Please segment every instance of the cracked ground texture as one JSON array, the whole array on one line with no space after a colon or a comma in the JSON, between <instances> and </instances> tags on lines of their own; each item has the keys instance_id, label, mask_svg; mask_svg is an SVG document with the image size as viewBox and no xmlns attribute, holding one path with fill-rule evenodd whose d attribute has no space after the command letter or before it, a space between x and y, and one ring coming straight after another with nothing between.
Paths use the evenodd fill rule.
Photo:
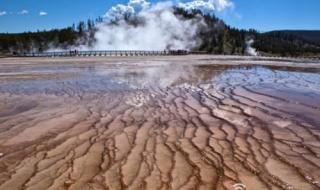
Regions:
<instances>
[{"instance_id":1,"label":"cracked ground texture","mask_svg":"<svg viewBox=\"0 0 320 190\"><path fill-rule=\"evenodd\" d=\"M229 58L215 57L186 57L153 58L140 60L136 58L106 58L96 61L92 58L85 58L84 62L70 59L0 59L0 190L25 190L66 189L70 190L105 189L203 189L232 190L235 183L242 183L250 190L316 190L320 188L320 67L314 68L315 63L299 64L299 60L251 60L234 57Z\"/></svg>"}]
</instances>

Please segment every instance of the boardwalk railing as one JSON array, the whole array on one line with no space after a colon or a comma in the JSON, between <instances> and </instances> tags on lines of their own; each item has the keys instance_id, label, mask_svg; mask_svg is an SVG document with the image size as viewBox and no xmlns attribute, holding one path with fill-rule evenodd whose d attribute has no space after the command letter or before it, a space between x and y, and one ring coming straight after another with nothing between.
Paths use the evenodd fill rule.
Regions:
<instances>
[{"instance_id":1,"label":"boardwalk railing","mask_svg":"<svg viewBox=\"0 0 320 190\"><path fill-rule=\"evenodd\" d=\"M84 56L82 57L91 56L159 56L178 55L187 55L189 51L183 50L174 50L154 51L131 51L133 50L127 51L122 51L124 50L118 51L113 50L103 51L79 51L75 50L73 51L62 51L56 52L26 53L20 54L20 56L27 57L71 57L80 56L78 57Z\"/></svg>"}]
</instances>

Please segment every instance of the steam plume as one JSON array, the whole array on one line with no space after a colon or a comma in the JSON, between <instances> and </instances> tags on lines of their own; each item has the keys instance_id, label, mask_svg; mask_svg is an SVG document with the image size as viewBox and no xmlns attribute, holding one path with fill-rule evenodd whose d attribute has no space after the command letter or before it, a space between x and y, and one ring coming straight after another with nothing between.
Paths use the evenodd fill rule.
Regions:
<instances>
[{"instance_id":1,"label":"steam plume","mask_svg":"<svg viewBox=\"0 0 320 190\"><path fill-rule=\"evenodd\" d=\"M252 56L258 56L258 54L255 48L252 47L252 46L254 42L254 40L252 39L248 39L246 42L246 47L247 45L246 50L246 54Z\"/></svg>"},{"instance_id":2,"label":"steam plume","mask_svg":"<svg viewBox=\"0 0 320 190\"><path fill-rule=\"evenodd\" d=\"M196 35L200 27L204 27L205 24L200 16L193 19L186 20L174 14L174 7L182 8L188 11L195 10L200 10L204 13L210 13L214 11L221 11L233 5L229 0L197 0L189 2L176 4L170 1L153 4L145 0L131 0L126 4L119 4L110 8L104 16L105 21L97 26L97 31L95 34L95 38L96 42L92 48L100 50L153 50L176 49L190 49L196 46L200 42ZM134 18L135 21L130 22L130 18Z\"/></svg>"}]
</instances>

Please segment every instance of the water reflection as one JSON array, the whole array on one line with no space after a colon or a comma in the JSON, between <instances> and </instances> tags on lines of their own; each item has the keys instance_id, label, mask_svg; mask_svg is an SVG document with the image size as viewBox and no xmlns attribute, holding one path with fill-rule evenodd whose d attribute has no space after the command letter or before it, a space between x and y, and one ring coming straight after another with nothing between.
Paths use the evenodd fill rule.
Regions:
<instances>
[{"instance_id":1,"label":"water reflection","mask_svg":"<svg viewBox=\"0 0 320 190\"><path fill-rule=\"evenodd\" d=\"M203 66L199 67L189 66L166 66L162 67L154 67L126 69L108 70L102 71L98 71L98 75L104 76L108 76L112 81L116 81L121 84L125 84L134 89L143 89L153 87L163 88L177 86L182 84L186 84L195 85L213 78L225 71L229 67L211 67Z\"/></svg>"},{"instance_id":2,"label":"water reflection","mask_svg":"<svg viewBox=\"0 0 320 190\"><path fill-rule=\"evenodd\" d=\"M67 65L47 67L41 66L30 69L23 70L22 67L15 71L1 70L0 75L0 92L21 93L30 94L39 92L61 94L67 91L75 93L80 92L124 91L129 90L156 88L177 87L186 84L195 86L199 84L212 84L217 87L234 86L259 86L263 88L266 84L275 88L289 88L301 90L308 89L314 92L320 90L320 76L318 70L301 70L284 68L250 67L214 66L210 65L194 66L181 66L175 65L153 66L115 66L109 67L105 65L83 66L71 65Z\"/></svg>"}]
</instances>

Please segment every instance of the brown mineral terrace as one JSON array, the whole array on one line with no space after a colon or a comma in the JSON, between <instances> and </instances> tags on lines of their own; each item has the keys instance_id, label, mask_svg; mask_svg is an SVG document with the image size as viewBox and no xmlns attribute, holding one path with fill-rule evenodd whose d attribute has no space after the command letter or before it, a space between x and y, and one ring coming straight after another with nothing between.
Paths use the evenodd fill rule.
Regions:
<instances>
[{"instance_id":1,"label":"brown mineral terrace","mask_svg":"<svg viewBox=\"0 0 320 190\"><path fill-rule=\"evenodd\" d=\"M194 55L185 56L149 57L15 58L0 58L0 190L25 190L66 189L70 190L143 189L158 190L173 189L234 190L237 183L243 184L247 190L320 190L320 61L288 58Z\"/></svg>"}]
</instances>

